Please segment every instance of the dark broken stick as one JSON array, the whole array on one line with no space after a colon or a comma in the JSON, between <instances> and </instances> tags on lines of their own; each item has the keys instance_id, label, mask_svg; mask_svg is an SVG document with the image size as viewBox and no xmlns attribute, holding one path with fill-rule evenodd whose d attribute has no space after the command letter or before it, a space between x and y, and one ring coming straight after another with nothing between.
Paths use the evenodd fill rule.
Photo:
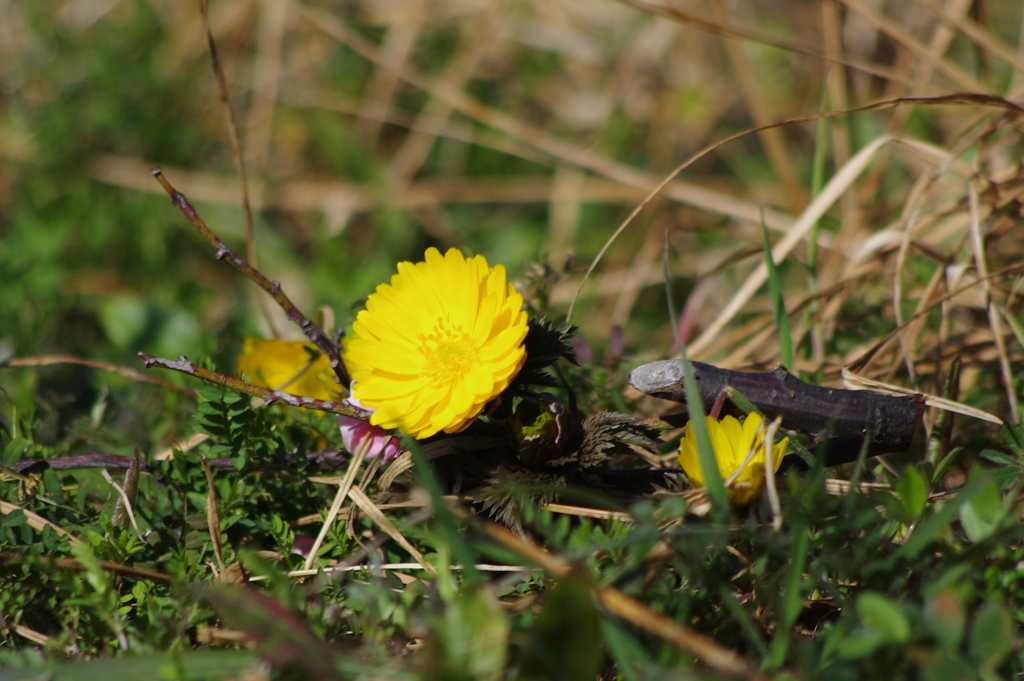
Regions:
<instances>
[{"instance_id":1,"label":"dark broken stick","mask_svg":"<svg viewBox=\"0 0 1024 681\"><path fill-rule=\"evenodd\" d=\"M340 355L339 348L315 322L303 315L282 290L279 282L271 280L231 251L202 220L184 195L175 189L163 175L161 170L156 169L151 172L171 198L173 204L179 208L206 241L215 248L217 259L225 260L268 293L282 309L290 320L300 327L303 332L329 359L330 365L336 374L341 385L347 389L351 381Z\"/></svg>"},{"instance_id":2,"label":"dark broken stick","mask_svg":"<svg viewBox=\"0 0 1024 681\"><path fill-rule=\"evenodd\" d=\"M907 451L923 412L924 400L918 396L901 397L811 385L796 378L781 365L768 372L742 372L723 369L699 362L692 362L702 402L706 409L710 409L728 386L740 392L770 420L781 415L783 428L809 435L819 444L827 441L828 452L826 466L853 461L868 436L868 455ZM681 363L677 360L664 360L641 365L632 371L629 382L633 387L649 395L682 403L686 402Z\"/></svg>"}]
</instances>

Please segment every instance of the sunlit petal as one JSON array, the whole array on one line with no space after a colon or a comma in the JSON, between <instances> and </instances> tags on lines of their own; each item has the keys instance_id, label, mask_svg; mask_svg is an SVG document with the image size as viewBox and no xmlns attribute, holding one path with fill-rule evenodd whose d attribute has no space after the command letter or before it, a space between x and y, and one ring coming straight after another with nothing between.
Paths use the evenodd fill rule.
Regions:
<instances>
[{"instance_id":1,"label":"sunlit petal","mask_svg":"<svg viewBox=\"0 0 1024 681\"><path fill-rule=\"evenodd\" d=\"M468 259L455 248L443 254L431 247L421 263L400 262L395 275L371 295L353 325L353 333L345 339L343 358L354 381L353 393L366 407L376 409L371 422L389 428L397 427L419 440L441 432L454 433L468 426L491 400L506 389L525 361L523 342L528 328L521 296L507 283L504 267L489 267L482 255Z\"/></svg>"}]
</instances>

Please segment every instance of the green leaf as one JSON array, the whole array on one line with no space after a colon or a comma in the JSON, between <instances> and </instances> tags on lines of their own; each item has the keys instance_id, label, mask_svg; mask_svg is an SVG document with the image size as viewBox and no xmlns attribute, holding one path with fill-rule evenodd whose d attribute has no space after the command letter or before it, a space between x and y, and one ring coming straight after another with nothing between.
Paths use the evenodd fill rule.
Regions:
<instances>
[{"instance_id":1,"label":"green leaf","mask_svg":"<svg viewBox=\"0 0 1024 681\"><path fill-rule=\"evenodd\" d=\"M112 296L104 301L100 308L99 315L99 320L106 335L115 346L122 349L126 349L137 343L145 336L153 337L147 331L151 330L156 321L151 309L142 301L132 296Z\"/></svg>"},{"instance_id":2,"label":"green leaf","mask_svg":"<svg viewBox=\"0 0 1024 681\"><path fill-rule=\"evenodd\" d=\"M341 679L340 675L334 666L332 649L315 635L306 619L278 601L260 592L244 588L235 584L219 584L198 590L202 598L212 604L229 626L246 632L257 641L256 652L280 664L292 664L302 667L308 678L329 679Z\"/></svg>"},{"instance_id":3,"label":"green leaf","mask_svg":"<svg viewBox=\"0 0 1024 681\"><path fill-rule=\"evenodd\" d=\"M971 657L980 665L991 668L999 664L1011 650L1014 630L1013 623L1010 615L1003 606L993 603L988 603L976 614L969 636L969 649Z\"/></svg>"},{"instance_id":4,"label":"green leaf","mask_svg":"<svg viewBox=\"0 0 1024 681\"><path fill-rule=\"evenodd\" d=\"M965 449L962 447L955 447L939 462L932 476L931 480L933 484L940 481L950 466Z\"/></svg>"},{"instance_id":5,"label":"green leaf","mask_svg":"<svg viewBox=\"0 0 1024 681\"><path fill-rule=\"evenodd\" d=\"M642 677L637 673L639 669L650 663L643 646L634 636L610 616L600 618L600 625L602 637L610 655L616 664L625 681L638 681Z\"/></svg>"},{"instance_id":6,"label":"green leaf","mask_svg":"<svg viewBox=\"0 0 1024 681\"><path fill-rule=\"evenodd\" d=\"M429 494L433 511L443 540L450 548L454 559L463 565L463 579L465 584L471 585L483 582L483 577L475 567L475 556L464 536L460 531L454 516L444 500L440 485L432 467L424 457L414 440L408 443L415 467L421 485Z\"/></svg>"},{"instance_id":7,"label":"green leaf","mask_svg":"<svg viewBox=\"0 0 1024 681\"><path fill-rule=\"evenodd\" d=\"M577 570L564 578L547 594L542 611L531 632L529 642L526 646L521 672L522 678L566 681L589 681L594 678L601 667L603 655L600 646L600 619L590 594L590 583L585 575Z\"/></svg>"},{"instance_id":8,"label":"green leaf","mask_svg":"<svg viewBox=\"0 0 1024 681\"><path fill-rule=\"evenodd\" d=\"M938 592L927 601L924 610L924 621L930 632L943 648L956 652L962 639L966 622L966 615L964 605L960 596L954 589L949 588Z\"/></svg>"},{"instance_id":9,"label":"green leaf","mask_svg":"<svg viewBox=\"0 0 1024 681\"><path fill-rule=\"evenodd\" d=\"M1004 439L1018 458L1024 458L1024 424L1016 425L1007 420L1002 423L1001 432Z\"/></svg>"},{"instance_id":10,"label":"green leaf","mask_svg":"<svg viewBox=\"0 0 1024 681\"><path fill-rule=\"evenodd\" d=\"M859 632L846 638L838 648L837 655L842 659L856 659L865 657L871 654L876 649L886 642L875 632Z\"/></svg>"},{"instance_id":11,"label":"green leaf","mask_svg":"<svg viewBox=\"0 0 1024 681\"><path fill-rule=\"evenodd\" d=\"M982 541L991 535L998 527L1002 515L1002 497L998 486L989 474L984 474L984 481L978 493L966 500L960 508L959 515L961 523L969 539L974 542ZM980 468L975 467L970 471L969 479L979 479L983 474Z\"/></svg>"},{"instance_id":12,"label":"green leaf","mask_svg":"<svg viewBox=\"0 0 1024 681\"><path fill-rule=\"evenodd\" d=\"M784 586L780 597L779 612L779 620L772 639L769 658L765 663L766 668L771 669L781 666L784 662L792 634L792 629L802 609L804 602L804 593L800 587L807 557L807 550L810 534L807 528L801 525L794 528L795 537L792 548Z\"/></svg>"},{"instance_id":13,"label":"green leaf","mask_svg":"<svg viewBox=\"0 0 1024 681\"><path fill-rule=\"evenodd\" d=\"M856 611L862 622L867 629L877 635L881 641L888 643L902 643L908 640L910 636L910 626L907 617L899 606L883 594L871 591L865 591L858 598L856 602Z\"/></svg>"},{"instance_id":14,"label":"green leaf","mask_svg":"<svg viewBox=\"0 0 1024 681\"><path fill-rule=\"evenodd\" d=\"M991 449L984 449L977 455L994 463L1006 466L1011 466L1019 468L1021 465L1021 461L997 450Z\"/></svg>"},{"instance_id":15,"label":"green leaf","mask_svg":"<svg viewBox=\"0 0 1024 681\"><path fill-rule=\"evenodd\" d=\"M912 559L941 534L956 517L963 504L972 499L981 492L986 483L991 482L991 477L983 472L980 476L969 477L967 485L954 497L944 502L935 513L921 522L905 544L892 554L888 562L894 565L898 565Z\"/></svg>"},{"instance_id":16,"label":"green leaf","mask_svg":"<svg viewBox=\"0 0 1024 681\"><path fill-rule=\"evenodd\" d=\"M909 521L916 520L925 509L928 497L928 487L925 479L916 467L907 467L897 483L896 489Z\"/></svg>"},{"instance_id":17,"label":"green leaf","mask_svg":"<svg viewBox=\"0 0 1024 681\"><path fill-rule=\"evenodd\" d=\"M222 417L223 415L223 410L219 402L215 401L209 401L207 402L202 402L198 404L196 410L197 414L207 414Z\"/></svg>"},{"instance_id":18,"label":"green leaf","mask_svg":"<svg viewBox=\"0 0 1024 681\"><path fill-rule=\"evenodd\" d=\"M17 509L3 516L0 526L8 527L12 528L21 526L27 524L27 517L22 509Z\"/></svg>"},{"instance_id":19,"label":"green leaf","mask_svg":"<svg viewBox=\"0 0 1024 681\"><path fill-rule=\"evenodd\" d=\"M952 653L946 653L929 662L922 670L922 675L925 681L967 681L977 678L975 668L966 661Z\"/></svg>"},{"instance_id":20,"label":"green leaf","mask_svg":"<svg viewBox=\"0 0 1024 681\"><path fill-rule=\"evenodd\" d=\"M223 388L209 385L204 385L197 390L198 394L204 401L211 401L220 402L227 391Z\"/></svg>"},{"instance_id":21,"label":"green leaf","mask_svg":"<svg viewBox=\"0 0 1024 681\"><path fill-rule=\"evenodd\" d=\"M447 605L443 616L437 624L434 634L434 647L429 656L437 671L445 678L469 678L487 681L497 681L503 677L508 656L508 645L511 626L507 614L489 586L483 584L458 592Z\"/></svg>"}]
</instances>

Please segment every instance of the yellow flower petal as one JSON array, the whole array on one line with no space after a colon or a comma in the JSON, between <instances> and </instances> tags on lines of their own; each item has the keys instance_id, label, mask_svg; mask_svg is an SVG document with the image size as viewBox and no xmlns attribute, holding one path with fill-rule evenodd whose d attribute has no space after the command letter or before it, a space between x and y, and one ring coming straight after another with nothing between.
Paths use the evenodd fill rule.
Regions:
<instances>
[{"instance_id":1,"label":"yellow flower petal","mask_svg":"<svg viewBox=\"0 0 1024 681\"><path fill-rule=\"evenodd\" d=\"M705 420L721 477L726 481L743 465L751 451L754 452L749 461L740 471L727 491L731 502L737 505L751 505L760 498L765 485L766 456L763 432L758 432L762 422L761 415L754 413L748 416L742 424L735 417L727 416L718 421L708 416ZM678 461L694 487L701 488L706 484L700 463L696 440L691 423L689 421L680 444ZM786 437L772 446L773 473L778 470L787 449L789 437Z\"/></svg>"},{"instance_id":2,"label":"yellow flower petal","mask_svg":"<svg viewBox=\"0 0 1024 681\"><path fill-rule=\"evenodd\" d=\"M246 374L254 384L303 396L324 400L337 400L344 396L344 391L334 379L334 373L330 366L328 358L317 350L311 343L299 341L267 340L249 337L244 342L237 368L238 374ZM311 362L311 358L319 353L317 359Z\"/></svg>"},{"instance_id":3,"label":"yellow flower petal","mask_svg":"<svg viewBox=\"0 0 1024 681\"><path fill-rule=\"evenodd\" d=\"M503 266L489 267L482 255L468 259L455 248L444 254L433 248L426 251L423 263L401 262L389 283L378 286L353 324L353 332L344 342L344 362L354 381L353 394L365 406L376 409L370 423L389 428L397 427L419 440L441 432L459 432L475 419L487 403L506 389L525 362L524 340L528 329L522 298L507 282Z\"/></svg>"}]
</instances>

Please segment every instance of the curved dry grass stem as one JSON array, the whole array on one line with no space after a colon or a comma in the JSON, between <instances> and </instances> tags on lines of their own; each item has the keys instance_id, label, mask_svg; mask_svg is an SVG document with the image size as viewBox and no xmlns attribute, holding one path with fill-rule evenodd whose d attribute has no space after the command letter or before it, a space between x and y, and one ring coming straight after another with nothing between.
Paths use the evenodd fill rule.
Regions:
<instances>
[{"instance_id":1,"label":"curved dry grass stem","mask_svg":"<svg viewBox=\"0 0 1024 681\"><path fill-rule=\"evenodd\" d=\"M981 231L981 218L979 214L978 193L974 182L968 182L968 207L971 220L970 225L971 241L976 269L980 280L993 339L998 355L1002 381L1006 392L1010 412L1009 418L1012 423L1017 424L1019 420L1016 394L1013 384L1013 377L1003 337L999 314L992 296L984 240Z\"/></svg>"},{"instance_id":2,"label":"curved dry grass stem","mask_svg":"<svg viewBox=\"0 0 1024 681\"><path fill-rule=\"evenodd\" d=\"M47 366L63 364L75 364L120 374L137 381L150 383L195 399L196 395L195 391L184 387L178 386L159 378L147 375L132 369L108 363L65 355L46 355L33 357L14 358L0 363L0 369L7 367L24 367Z\"/></svg>"},{"instance_id":3,"label":"curved dry grass stem","mask_svg":"<svg viewBox=\"0 0 1024 681\"><path fill-rule=\"evenodd\" d=\"M569 321L583 287L611 245L646 206L685 170L698 160L725 145L740 138L769 129L793 125L856 112L875 110L906 104L970 104L1005 109L1024 114L1024 107L998 96L969 93L955 93L950 95L893 97L838 111L831 111L784 120L738 132L708 146L690 157L662 179L620 225L600 250L588 269L566 315ZM780 263L799 240L803 239L813 226L865 168L879 147L898 138L883 135L864 148L838 171L798 219L787 228L786 237L773 248L773 258ZM723 313L690 347L695 355L706 348L713 338L766 280L768 268L762 263L735 296ZM912 142L898 140L912 146Z\"/></svg>"}]
</instances>

